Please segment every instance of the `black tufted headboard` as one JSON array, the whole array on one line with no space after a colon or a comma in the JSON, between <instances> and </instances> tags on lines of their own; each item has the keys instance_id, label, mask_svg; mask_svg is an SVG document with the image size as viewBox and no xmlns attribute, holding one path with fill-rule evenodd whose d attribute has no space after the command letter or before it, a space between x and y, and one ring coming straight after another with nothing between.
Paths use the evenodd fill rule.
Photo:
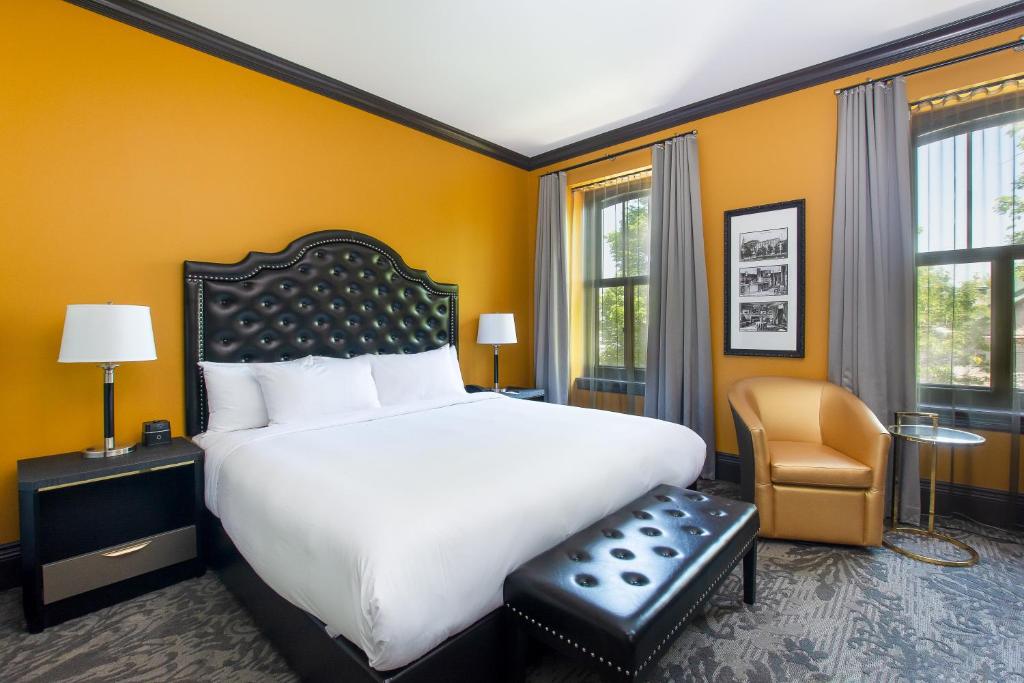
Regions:
<instances>
[{"instance_id":1,"label":"black tufted headboard","mask_svg":"<svg viewBox=\"0 0 1024 683\"><path fill-rule=\"evenodd\" d=\"M347 357L369 353L410 353L457 343L457 285L435 283L424 271L410 268L394 250L372 237L354 231L328 230L300 237L278 253L253 252L236 264L225 264L185 261L185 356L186 434L200 434L206 427L207 405L199 361L234 362L270 362L312 355Z\"/></svg>"}]
</instances>

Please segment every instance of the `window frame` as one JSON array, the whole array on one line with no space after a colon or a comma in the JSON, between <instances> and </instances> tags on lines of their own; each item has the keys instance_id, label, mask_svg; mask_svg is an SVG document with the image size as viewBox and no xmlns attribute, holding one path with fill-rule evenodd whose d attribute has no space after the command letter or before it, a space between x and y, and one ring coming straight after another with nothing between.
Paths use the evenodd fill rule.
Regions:
<instances>
[{"instance_id":1,"label":"window frame","mask_svg":"<svg viewBox=\"0 0 1024 683\"><path fill-rule=\"evenodd\" d=\"M583 286L589 297L590 314L594 330L587 330L591 342L585 345L585 362L590 371L589 378L601 386L627 389L632 385L641 387L645 384L646 367L635 367L635 295L637 286L649 285L649 274L606 277L602 274L596 277L584 277ZM624 366L600 365L600 291L605 287L623 287L624 307L623 352ZM604 225L600 217L595 230L584 224L584 248L587 254L589 263L598 264L598 270L602 269ZM601 200L596 215L602 217L605 209L616 204L624 204L632 199L644 197L648 198L648 221L649 219L651 188L635 190L624 190Z\"/></svg>"},{"instance_id":2,"label":"window frame","mask_svg":"<svg viewBox=\"0 0 1024 683\"><path fill-rule=\"evenodd\" d=\"M997 117L981 117L943 129L921 133L914 137L912 159L914 254L915 377L919 362L917 333L918 297L918 272L921 267L982 263L989 263L991 312L990 323L990 387L949 384L922 383L916 376L919 402L930 407L948 409L957 406L1010 412L1023 392L1013 388L1014 320L1014 260L1024 260L1024 244L1016 244L922 252L918 251L918 149L924 145L960 135L966 134L965 167L967 191L965 225L968 245L973 241L973 133L987 128L1019 122L1024 126L1024 109L1004 113Z\"/></svg>"}]
</instances>

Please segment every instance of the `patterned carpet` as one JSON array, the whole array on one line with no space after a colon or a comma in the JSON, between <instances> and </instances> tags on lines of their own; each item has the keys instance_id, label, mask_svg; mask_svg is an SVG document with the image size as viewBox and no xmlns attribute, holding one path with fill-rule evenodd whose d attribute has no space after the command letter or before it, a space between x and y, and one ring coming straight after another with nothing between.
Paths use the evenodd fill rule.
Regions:
<instances>
[{"instance_id":1,"label":"patterned carpet","mask_svg":"<svg viewBox=\"0 0 1024 683\"><path fill-rule=\"evenodd\" d=\"M961 681L1024 681L1024 535L951 520L946 529L979 548L983 564L969 569L949 569L917 563L884 550L864 550L763 540L759 547L758 603L751 608L742 604L738 569L652 672L653 681ZM23 628L19 589L0 593L0 678L4 681L294 681L295 676L212 572L30 636ZM549 655L531 672L530 683L576 683L595 679L574 664ZM727 485L715 484L714 492L731 493Z\"/></svg>"}]
</instances>

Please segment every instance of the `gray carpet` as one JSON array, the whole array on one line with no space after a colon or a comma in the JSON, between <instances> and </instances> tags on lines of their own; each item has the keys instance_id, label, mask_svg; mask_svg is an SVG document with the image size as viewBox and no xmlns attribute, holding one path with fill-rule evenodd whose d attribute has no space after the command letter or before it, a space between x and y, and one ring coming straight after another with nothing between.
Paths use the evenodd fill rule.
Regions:
<instances>
[{"instance_id":1,"label":"gray carpet","mask_svg":"<svg viewBox=\"0 0 1024 683\"><path fill-rule=\"evenodd\" d=\"M886 551L767 541L759 544L758 603L753 607L742 605L738 570L652 671L654 681L925 681L1024 681L1024 535L947 519L947 530L979 548L983 564L969 569L940 568L915 562ZM31 635L24 631L19 590L0 592L0 678L4 681L292 681L296 679L278 654L261 636L249 617L212 573ZM579 666L549 655L531 672L531 683L573 683L593 679ZM732 493L729 488L718 483L715 492Z\"/></svg>"}]
</instances>

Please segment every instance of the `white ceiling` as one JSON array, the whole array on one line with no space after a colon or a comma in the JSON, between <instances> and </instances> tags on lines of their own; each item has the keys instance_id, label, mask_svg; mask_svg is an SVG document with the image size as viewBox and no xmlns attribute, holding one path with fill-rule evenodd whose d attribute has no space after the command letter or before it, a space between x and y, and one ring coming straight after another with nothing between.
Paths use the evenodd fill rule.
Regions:
<instances>
[{"instance_id":1,"label":"white ceiling","mask_svg":"<svg viewBox=\"0 0 1024 683\"><path fill-rule=\"evenodd\" d=\"M387 99L528 156L756 82L1000 6L1006 0L722 0L707 2L672 0L507 0L158 0L146 0L154 6Z\"/></svg>"}]
</instances>

